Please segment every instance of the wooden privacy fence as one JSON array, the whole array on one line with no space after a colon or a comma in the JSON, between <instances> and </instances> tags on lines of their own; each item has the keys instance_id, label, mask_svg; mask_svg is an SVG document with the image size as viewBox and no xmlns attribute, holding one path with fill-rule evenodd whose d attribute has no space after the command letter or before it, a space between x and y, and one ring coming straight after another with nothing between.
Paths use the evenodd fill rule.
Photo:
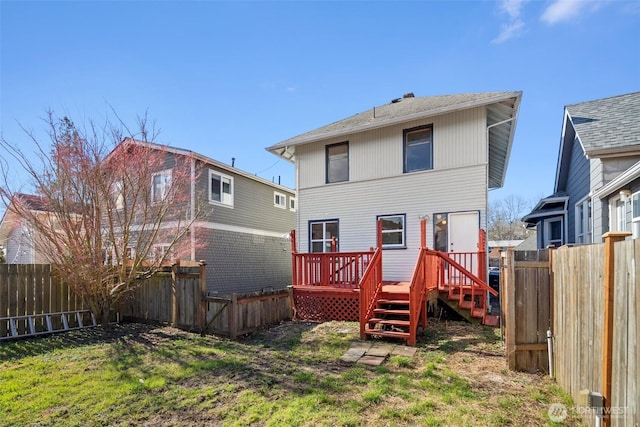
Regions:
<instances>
[{"instance_id":1,"label":"wooden privacy fence","mask_svg":"<svg viewBox=\"0 0 640 427\"><path fill-rule=\"evenodd\" d=\"M133 290L119 304L118 311L121 317L136 320L166 323L189 331L207 331L235 338L261 327L292 318L291 294L289 290L283 290L243 295L233 294L227 298L206 296L205 263L182 262L158 273ZM0 264L0 340L14 337L61 331L95 325L94 320L81 298L75 295L70 287L53 274L50 265L34 265Z\"/></svg>"},{"instance_id":2,"label":"wooden privacy fence","mask_svg":"<svg viewBox=\"0 0 640 427\"><path fill-rule=\"evenodd\" d=\"M552 263L554 279L554 357L556 381L573 397L575 403L580 401L580 391L586 389L603 394L612 417L606 421L613 426L640 426L640 355L638 344L640 325L640 276L638 270L640 263L640 239L625 240L614 243L615 233L609 233L606 243L573 247L562 247L554 252ZM607 303L605 292L608 280L611 284L612 298L609 305L610 312L606 309ZM589 424L595 424L594 412L587 412Z\"/></svg>"},{"instance_id":3,"label":"wooden privacy fence","mask_svg":"<svg viewBox=\"0 0 640 427\"><path fill-rule=\"evenodd\" d=\"M516 251L511 249L502 253L501 264L501 311L503 318L503 330L509 369L533 372L540 371L549 372L546 334L551 325L551 312L553 293L551 288L552 284L549 269L549 250L527 251Z\"/></svg>"},{"instance_id":4,"label":"wooden privacy fence","mask_svg":"<svg viewBox=\"0 0 640 427\"><path fill-rule=\"evenodd\" d=\"M67 330L94 323L86 312L88 308L83 303L62 280L54 276L50 265L20 264L0 264L0 339L16 336L35 335L52 331Z\"/></svg>"},{"instance_id":5,"label":"wooden privacy fence","mask_svg":"<svg viewBox=\"0 0 640 427\"><path fill-rule=\"evenodd\" d=\"M170 272L157 274L132 292L120 305L119 310L122 316L129 319L167 323L185 330L202 332L206 331L235 338L264 326L292 318L291 294L289 290L282 290L240 295L234 294L227 297L210 296L206 294L205 263L185 265L174 264Z\"/></svg>"}]
</instances>

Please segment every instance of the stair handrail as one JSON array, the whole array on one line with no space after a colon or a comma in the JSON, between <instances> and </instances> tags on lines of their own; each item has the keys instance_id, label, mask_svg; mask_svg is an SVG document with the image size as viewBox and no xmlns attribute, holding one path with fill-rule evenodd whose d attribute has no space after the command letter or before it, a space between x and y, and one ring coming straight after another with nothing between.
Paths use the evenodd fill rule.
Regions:
<instances>
[{"instance_id":1,"label":"stair handrail","mask_svg":"<svg viewBox=\"0 0 640 427\"><path fill-rule=\"evenodd\" d=\"M497 296L498 292L489 286L487 283L471 272L452 258L445 252L437 251L429 249L425 249L429 252L439 257L443 261L449 264L455 268L459 272L473 283L482 289L491 293L492 295Z\"/></svg>"},{"instance_id":2,"label":"stair handrail","mask_svg":"<svg viewBox=\"0 0 640 427\"><path fill-rule=\"evenodd\" d=\"M425 248L420 248L418 258L411 278L409 294L409 312L410 326L409 337L407 340L407 345L415 345L418 324L419 324L423 300L424 302L428 286L427 281L427 256L428 250Z\"/></svg>"},{"instance_id":3,"label":"stair handrail","mask_svg":"<svg viewBox=\"0 0 640 427\"><path fill-rule=\"evenodd\" d=\"M382 255L381 248L377 247L359 283L359 298L360 320L360 338L363 340L367 338L365 332L367 321L371 317L377 301L382 291Z\"/></svg>"}]
</instances>

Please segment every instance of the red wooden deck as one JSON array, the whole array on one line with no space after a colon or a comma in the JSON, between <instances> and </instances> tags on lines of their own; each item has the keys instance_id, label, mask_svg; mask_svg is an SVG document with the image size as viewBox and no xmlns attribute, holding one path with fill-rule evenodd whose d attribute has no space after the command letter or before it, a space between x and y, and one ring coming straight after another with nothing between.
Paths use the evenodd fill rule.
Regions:
<instances>
[{"instance_id":1,"label":"red wooden deck","mask_svg":"<svg viewBox=\"0 0 640 427\"><path fill-rule=\"evenodd\" d=\"M292 232L293 301L296 318L320 321L329 320L359 321L361 337L378 336L403 339L409 345L415 345L418 328L427 326L427 299L431 293L438 293L441 300L461 310L468 310L470 319L476 318L485 324L497 324L498 317L487 315L488 293L498 294L486 284L486 254L484 250L474 253L444 253L428 249L423 245L419 252L411 282L383 282L382 277L382 251L379 244L377 249L363 252L337 252L304 254L295 252L295 232ZM481 229L479 248L485 248L485 234ZM379 224L379 243L381 233ZM478 271L478 276L471 272Z\"/></svg>"}]
</instances>

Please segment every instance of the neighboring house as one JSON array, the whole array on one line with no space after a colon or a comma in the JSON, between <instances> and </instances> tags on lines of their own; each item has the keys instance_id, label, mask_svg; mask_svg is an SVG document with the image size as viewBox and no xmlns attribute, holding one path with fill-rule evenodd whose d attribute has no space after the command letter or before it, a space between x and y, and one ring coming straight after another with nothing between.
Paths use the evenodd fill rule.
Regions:
<instances>
[{"instance_id":1,"label":"neighboring house","mask_svg":"<svg viewBox=\"0 0 640 427\"><path fill-rule=\"evenodd\" d=\"M144 144L165 153L166 164L176 164L170 160L174 156L186 156L193 159L191 190L191 205L202 208L206 215L195 223L193 232L204 245L192 243L190 259L194 261L204 260L207 264L207 292L222 295L286 288L291 282L289 233L294 226L296 197L294 190L268 181L234 167L188 150L127 139L122 144ZM161 191L162 183L171 178L171 169L163 165L152 178L155 190ZM185 211L191 211L191 206L186 206Z\"/></svg>"},{"instance_id":2,"label":"neighboring house","mask_svg":"<svg viewBox=\"0 0 640 427\"><path fill-rule=\"evenodd\" d=\"M508 249L512 249L516 248L526 240L520 239L518 240L488 240L488 262L490 268L499 267L500 259L500 252L504 251Z\"/></svg>"},{"instance_id":3,"label":"neighboring house","mask_svg":"<svg viewBox=\"0 0 640 427\"><path fill-rule=\"evenodd\" d=\"M632 231L634 238L640 237L640 92L639 92L565 106L556 174L554 193L540 201L532 211L522 219L528 227L537 229L538 247L559 246L564 244L597 243L602 241L602 235L609 231Z\"/></svg>"},{"instance_id":4,"label":"neighboring house","mask_svg":"<svg viewBox=\"0 0 640 427\"><path fill-rule=\"evenodd\" d=\"M427 246L447 252L478 252L479 228L486 229L488 189L502 187L512 145L522 92L491 92L440 96L418 97L408 94L389 103L289 139L267 148L271 152L294 163L296 167L298 206L296 227L300 252L326 252L331 250L332 238L336 239L338 251L361 251L376 246L376 222L381 218L383 226L383 280L409 281L412 275L420 243L420 218L428 218Z\"/></svg>"},{"instance_id":5,"label":"neighboring house","mask_svg":"<svg viewBox=\"0 0 640 427\"><path fill-rule=\"evenodd\" d=\"M4 246L4 251L6 262L12 264L45 264L49 262L46 256L38 251L36 243L37 232L29 223L16 214L12 204L18 201L12 200L6 210L0 223L0 245ZM14 198L18 198L32 211L42 215L48 215L50 214L44 203L44 199L38 196L19 193L16 193Z\"/></svg>"}]
</instances>

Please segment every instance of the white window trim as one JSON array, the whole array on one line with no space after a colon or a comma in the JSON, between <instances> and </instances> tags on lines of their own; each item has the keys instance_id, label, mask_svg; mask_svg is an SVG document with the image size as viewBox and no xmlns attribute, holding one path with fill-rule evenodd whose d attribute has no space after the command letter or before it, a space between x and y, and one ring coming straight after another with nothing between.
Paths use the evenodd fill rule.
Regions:
<instances>
[{"instance_id":1,"label":"white window trim","mask_svg":"<svg viewBox=\"0 0 640 427\"><path fill-rule=\"evenodd\" d=\"M635 239L640 237L640 212L637 212L637 216L634 215L633 207L634 209L634 199L640 199L640 190L639 192L632 193L631 200L631 206L632 228L632 234L633 232L632 238Z\"/></svg>"},{"instance_id":2,"label":"white window trim","mask_svg":"<svg viewBox=\"0 0 640 427\"><path fill-rule=\"evenodd\" d=\"M289 200L289 210L295 212L296 212L297 208L297 202L295 197L290 197Z\"/></svg>"},{"instance_id":3,"label":"white window trim","mask_svg":"<svg viewBox=\"0 0 640 427\"><path fill-rule=\"evenodd\" d=\"M170 188L171 184L172 176L172 169L164 169L166 170L159 171L152 174L151 179L151 200L153 204L160 203L164 201L168 196L168 192ZM156 176L161 176L165 178L162 184L162 194L160 200L156 200L154 180Z\"/></svg>"},{"instance_id":4,"label":"white window trim","mask_svg":"<svg viewBox=\"0 0 640 427\"><path fill-rule=\"evenodd\" d=\"M121 210L124 209L124 203L123 186L122 181L116 181L114 184L113 194L114 198L114 205L117 210Z\"/></svg>"},{"instance_id":5,"label":"white window trim","mask_svg":"<svg viewBox=\"0 0 640 427\"><path fill-rule=\"evenodd\" d=\"M171 260L172 256L171 252L174 250L169 249L170 245L169 243L160 243L151 245L151 249L148 254L147 258L155 261L159 261L163 254L166 252L169 254L165 257L165 260ZM157 253L159 249L160 254Z\"/></svg>"},{"instance_id":6,"label":"white window trim","mask_svg":"<svg viewBox=\"0 0 640 427\"><path fill-rule=\"evenodd\" d=\"M235 186L233 177L212 169L209 169L208 184L208 197L209 203L221 206L230 207L232 208L234 205L234 196ZM221 187L221 201L219 201L212 199L212 175L216 175L220 177L221 181L226 178L230 181L230 187L229 200L227 201L224 200L224 194Z\"/></svg>"},{"instance_id":7,"label":"white window trim","mask_svg":"<svg viewBox=\"0 0 640 427\"><path fill-rule=\"evenodd\" d=\"M390 218L401 217L402 219L402 230L382 230L383 238L384 242L384 234L393 233L402 233L402 243L398 244L383 244L382 247L384 249L406 249L406 214L394 214L392 215L378 215L376 219L378 220L386 218Z\"/></svg>"},{"instance_id":8,"label":"white window trim","mask_svg":"<svg viewBox=\"0 0 640 427\"><path fill-rule=\"evenodd\" d=\"M280 192L274 191L274 207L285 209L287 208L286 201L287 198L285 194Z\"/></svg>"},{"instance_id":9,"label":"white window trim","mask_svg":"<svg viewBox=\"0 0 640 427\"><path fill-rule=\"evenodd\" d=\"M622 200L620 196L616 196L609 199L609 231L617 232L626 231L627 227L626 214L626 201ZM617 205L622 202L621 206Z\"/></svg>"},{"instance_id":10,"label":"white window trim","mask_svg":"<svg viewBox=\"0 0 640 427\"><path fill-rule=\"evenodd\" d=\"M586 197L575 204L575 215L574 219L575 233L575 237L576 243L592 243L592 211L591 213L592 206L590 197ZM579 222L581 209L584 215Z\"/></svg>"}]
</instances>

